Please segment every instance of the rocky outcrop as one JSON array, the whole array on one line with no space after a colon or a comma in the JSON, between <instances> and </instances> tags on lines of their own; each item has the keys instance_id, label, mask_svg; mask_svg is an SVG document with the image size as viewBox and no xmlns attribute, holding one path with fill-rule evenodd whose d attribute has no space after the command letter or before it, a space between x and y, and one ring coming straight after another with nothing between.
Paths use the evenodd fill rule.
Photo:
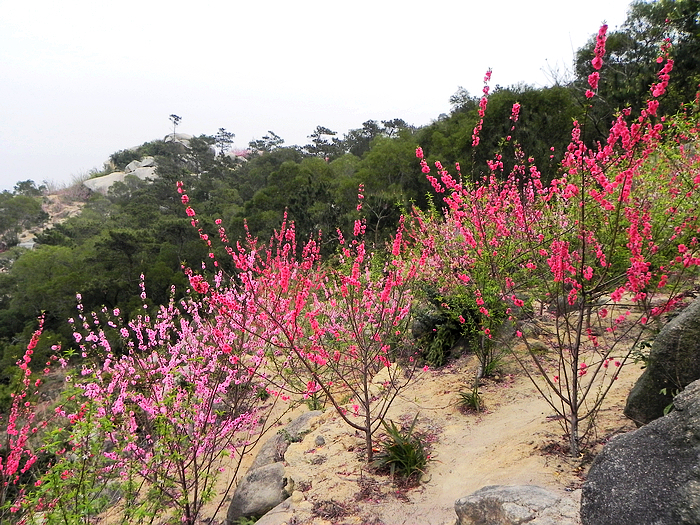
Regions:
<instances>
[{"instance_id":1,"label":"rocky outcrop","mask_svg":"<svg viewBox=\"0 0 700 525\"><path fill-rule=\"evenodd\" d=\"M321 415L322 411L310 411L302 414L288 424L274 436L268 439L259 451L249 469L250 471L268 464L283 461L285 452L291 443L299 441L308 431L311 421Z\"/></svg>"},{"instance_id":2,"label":"rocky outcrop","mask_svg":"<svg viewBox=\"0 0 700 525\"><path fill-rule=\"evenodd\" d=\"M156 165L155 160L152 156L146 156L141 161L135 160L129 163L124 169L124 173L128 174L133 173L139 173L138 169L151 168L155 168Z\"/></svg>"},{"instance_id":3,"label":"rocky outcrop","mask_svg":"<svg viewBox=\"0 0 700 525\"><path fill-rule=\"evenodd\" d=\"M673 400L674 411L636 430L613 439L594 460L583 488L581 510L583 525L641 525L681 525L700 524L700 381L695 381Z\"/></svg>"},{"instance_id":4,"label":"rocky outcrop","mask_svg":"<svg viewBox=\"0 0 700 525\"><path fill-rule=\"evenodd\" d=\"M290 443L298 441L309 431L311 423L314 419L321 415L322 411L311 411L303 414L291 422L287 426L265 442L256 456L246 475L238 485L232 499L227 513L226 524L232 525L242 517L257 516L263 515L280 505L291 495L288 491L288 480L285 474L285 468L283 463L284 455Z\"/></svg>"},{"instance_id":5,"label":"rocky outcrop","mask_svg":"<svg viewBox=\"0 0 700 525\"><path fill-rule=\"evenodd\" d=\"M164 136L164 142L173 142L182 144L189 149L189 142L194 138L192 135L183 133L172 133Z\"/></svg>"},{"instance_id":6,"label":"rocky outcrop","mask_svg":"<svg viewBox=\"0 0 700 525\"><path fill-rule=\"evenodd\" d=\"M106 195L112 185L118 182L124 182L127 176L134 176L141 180L153 179L156 178L156 165L153 157L145 157L140 161L134 160L127 165L123 171L118 171L107 175L86 180L82 184L92 191L101 193Z\"/></svg>"},{"instance_id":7,"label":"rocky outcrop","mask_svg":"<svg viewBox=\"0 0 700 525\"><path fill-rule=\"evenodd\" d=\"M649 356L648 366L633 388L628 398L624 413L638 425L646 424L664 415L664 409L670 405L675 394L700 377L700 297L691 303L686 309L664 327L654 341Z\"/></svg>"},{"instance_id":8,"label":"rocky outcrop","mask_svg":"<svg viewBox=\"0 0 700 525\"><path fill-rule=\"evenodd\" d=\"M576 525L580 523L578 516L578 494L558 494L537 486L523 485L525 486L490 486L484 487L470 495L456 501L455 508L457 515L456 525L518 525L526 523L534 525Z\"/></svg>"}]
</instances>

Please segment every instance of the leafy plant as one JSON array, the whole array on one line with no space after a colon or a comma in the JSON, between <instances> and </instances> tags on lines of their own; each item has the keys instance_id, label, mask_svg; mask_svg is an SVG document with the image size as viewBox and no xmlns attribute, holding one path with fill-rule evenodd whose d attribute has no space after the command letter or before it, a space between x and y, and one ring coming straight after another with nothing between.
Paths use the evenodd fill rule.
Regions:
<instances>
[{"instance_id":1,"label":"leafy plant","mask_svg":"<svg viewBox=\"0 0 700 525\"><path fill-rule=\"evenodd\" d=\"M397 473L405 482L416 478L424 473L429 457L422 439L414 431L418 417L417 413L412 423L407 430L403 430L392 421L388 424L383 421L383 426L387 434L387 439L382 445L382 450L373 464L380 469L388 469L392 477Z\"/></svg>"},{"instance_id":2,"label":"leafy plant","mask_svg":"<svg viewBox=\"0 0 700 525\"><path fill-rule=\"evenodd\" d=\"M493 356L493 357L489 359L485 367L481 369L482 377L487 377L487 378L496 376L500 372L503 361L503 354L498 353Z\"/></svg>"},{"instance_id":3,"label":"leafy plant","mask_svg":"<svg viewBox=\"0 0 700 525\"><path fill-rule=\"evenodd\" d=\"M458 394L458 405L462 410L480 412L483 408L483 400L479 392L477 383L476 382L470 391L460 391Z\"/></svg>"},{"instance_id":4,"label":"leafy plant","mask_svg":"<svg viewBox=\"0 0 700 525\"><path fill-rule=\"evenodd\" d=\"M664 416L669 414L673 409L674 405L673 406L673 400L672 402L665 407L664 406L663 414ZM669 395L668 388L664 388L660 390L660 395L666 396ZM676 389L675 389L671 395L675 400L675 398L679 393L680 395L680 390Z\"/></svg>"}]
</instances>

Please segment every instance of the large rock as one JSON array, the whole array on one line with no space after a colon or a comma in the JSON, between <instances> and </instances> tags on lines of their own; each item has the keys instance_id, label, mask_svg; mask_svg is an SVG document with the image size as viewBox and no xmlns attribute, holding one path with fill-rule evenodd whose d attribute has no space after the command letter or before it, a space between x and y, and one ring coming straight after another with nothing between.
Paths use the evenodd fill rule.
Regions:
<instances>
[{"instance_id":1,"label":"large rock","mask_svg":"<svg viewBox=\"0 0 700 525\"><path fill-rule=\"evenodd\" d=\"M283 429L267 440L261 448L249 469L249 471L271 463L283 461L285 453L290 443L302 440L304 434L310 430L311 421L323 413L320 411L310 411L302 414L291 422Z\"/></svg>"},{"instance_id":2,"label":"large rock","mask_svg":"<svg viewBox=\"0 0 700 525\"><path fill-rule=\"evenodd\" d=\"M300 441L305 433L311 430L312 421L322 414L321 410L304 413L291 422L282 430L266 441L256 456L246 475L240 482L237 487L229 507L226 520L227 525L233 525L240 517L260 516L265 514L285 501L290 495L286 490L288 483L283 462L284 455L290 443Z\"/></svg>"},{"instance_id":3,"label":"large rock","mask_svg":"<svg viewBox=\"0 0 700 525\"><path fill-rule=\"evenodd\" d=\"M113 172L113 173L103 176L90 179L84 181L83 185L92 191L102 193L106 195L110 186L117 182L123 182L126 175L124 172Z\"/></svg>"},{"instance_id":4,"label":"large rock","mask_svg":"<svg viewBox=\"0 0 700 525\"><path fill-rule=\"evenodd\" d=\"M187 149L189 149L189 143L194 137L191 135L183 133L172 133L164 136L164 142L171 142L178 143L182 145Z\"/></svg>"},{"instance_id":5,"label":"large rock","mask_svg":"<svg viewBox=\"0 0 700 525\"><path fill-rule=\"evenodd\" d=\"M693 301L681 314L665 325L654 341L650 352L648 366L633 388L628 398L624 413L638 425L646 424L662 416L665 408L671 404L674 394L692 382L700 378L700 298ZM666 393L660 394L664 388Z\"/></svg>"},{"instance_id":6,"label":"large rock","mask_svg":"<svg viewBox=\"0 0 700 525\"><path fill-rule=\"evenodd\" d=\"M135 168L131 173L128 174L136 177L142 180L152 179L156 178L156 167L154 166L146 167L143 166Z\"/></svg>"},{"instance_id":7,"label":"large rock","mask_svg":"<svg viewBox=\"0 0 700 525\"><path fill-rule=\"evenodd\" d=\"M284 475L285 469L283 463L277 462L260 467L248 472L237 488L235 492L228 510L226 522L232 524L242 517L263 515L281 503L290 496L285 490L287 480Z\"/></svg>"},{"instance_id":8,"label":"large rock","mask_svg":"<svg viewBox=\"0 0 700 525\"><path fill-rule=\"evenodd\" d=\"M136 177L141 180L154 179L157 177L156 172L156 166L152 161L153 157L147 157L143 160L149 165L144 165L145 162L133 161L128 165L124 172L120 171L114 172L110 174L90 179L84 181L83 185L92 191L101 193L107 195L111 186L118 182L125 182L127 177Z\"/></svg>"},{"instance_id":9,"label":"large rock","mask_svg":"<svg viewBox=\"0 0 700 525\"><path fill-rule=\"evenodd\" d=\"M124 171L126 174L131 173L136 169L141 167L142 165L140 161L138 160L134 160L125 166Z\"/></svg>"},{"instance_id":10,"label":"large rock","mask_svg":"<svg viewBox=\"0 0 700 525\"><path fill-rule=\"evenodd\" d=\"M145 156L140 162L140 167L155 167L156 163L154 157L150 156Z\"/></svg>"},{"instance_id":11,"label":"large rock","mask_svg":"<svg viewBox=\"0 0 700 525\"><path fill-rule=\"evenodd\" d=\"M526 523L534 525L575 525L580 523L578 516L578 501L575 494L569 495L560 495L536 486L525 485L523 486L490 486L484 487L470 495L456 501L455 508L458 517L455 525L518 525Z\"/></svg>"},{"instance_id":12,"label":"large rock","mask_svg":"<svg viewBox=\"0 0 700 525\"><path fill-rule=\"evenodd\" d=\"M679 525L700 524L700 381L695 381L673 400L675 411L636 430L613 439L594 460L583 488L581 511L582 522L586 525Z\"/></svg>"}]
</instances>

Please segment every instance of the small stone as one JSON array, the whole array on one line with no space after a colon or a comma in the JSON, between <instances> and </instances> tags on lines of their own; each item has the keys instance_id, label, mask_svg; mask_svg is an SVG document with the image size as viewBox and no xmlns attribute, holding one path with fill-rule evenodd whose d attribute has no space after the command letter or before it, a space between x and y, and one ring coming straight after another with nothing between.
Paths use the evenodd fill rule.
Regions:
<instances>
[{"instance_id":1,"label":"small stone","mask_svg":"<svg viewBox=\"0 0 700 525\"><path fill-rule=\"evenodd\" d=\"M325 445L325 440L323 436L322 435L318 435L315 439L315 445L318 447Z\"/></svg>"}]
</instances>

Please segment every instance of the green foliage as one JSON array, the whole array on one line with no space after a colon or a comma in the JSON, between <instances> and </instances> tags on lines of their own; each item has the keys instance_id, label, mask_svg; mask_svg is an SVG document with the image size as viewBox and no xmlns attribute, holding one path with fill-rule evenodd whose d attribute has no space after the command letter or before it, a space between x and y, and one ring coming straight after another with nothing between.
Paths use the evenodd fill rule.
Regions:
<instances>
[{"instance_id":1,"label":"green foliage","mask_svg":"<svg viewBox=\"0 0 700 525\"><path fill-rule=\"evenodd\" d=\"M127 149L118 151L110 155L110 160L113 164L117 170L122 170L131 162L135 160L141 160L142 156L140 152L140 148L135 149Z\"/></svg>"},{"instance_id":2,"label":"green foliage","mask_svg":"<svg viewBox=\"0 0 700 525\"><path fill-rule=\"evenodd\" d=\"M470 96L462 89L452 96L453 111L449 116L440 119L418 131L418 141L428 157L429 165L438 159L446 166L460 161L463 173L475 182L490 173L486 162L494 159L497 154L502 155L503 171L496 174L502 176L510 172L517 159L518 151L524 151L533 158L545 181L550 180L556 176L559 164L569 140L572 120L582 115L582 109L578 103L573 88L559 85L538 89L525 85L506 87L496 87L490 95L481 133L481 141L477 147L473 147L472 133L479 120L479 98ZM520 117L514 128L510 119L512 108L516 102L521 104ZM501 140L508 135L513 137L506 145Z\"/></svg>"},{"instance_id":3,"label":"green foliage","mask_svg":"<svg viewBox=\"0 0 700 525\"><path fill-rule=\"evenodd\" d=\"M333 131L326 127L322 126L317 126L313 133L307 137L312 141L303 148L310 155L328 159L342 155L343 151L336 136L337 132Z\"/></svg>"},{"instance_id":4,"label":"green foliage","mask_svg":"<svg viewBox=\"0 0 700 525\"><path fill-rule=\"evenodd\" d=\"M421 437L414 433L415 426L418 418L418 413L409 428L403 431L392 420L389 424L382 422L384 428L387 434L387 439L382 445L382 450L377 456L374 466L380 469L388 469L391 476L398 475L405 481L417 480L420 475L425 472L428 460L428 453Z\"/></svg>"},{"instance_id":5,"label":"green foliage","mask_svg":"<svg viewBox=\"0 0 700 525\"><path fill-rule=\"evenodd\" d=\"M283 145L285 140L272 131L268 130L269 135L265 135L260 139L249 142L249 148L251 152L256 154L263 153L269 153Z\"/></svg>"},{"instance_id":6,"label":"green foliage","mask_svg":"<svg viewBox=\"0 0 700 525\"><path fill-rule=\"evenodd\" d=\"M261 516L245 516L237 519L234 523L236 525L253 525L259 520Z\"/></svg>"},{"instance_id":7,"label":"green foliage","mask_svg":"<svg viewBox=\"0 0 700 525\"><path fill-rule=\"evenodd\" d=\"M14 194L6 191L0 193L0 251L7 247L18 243L18 234L24 230L43 224L48 219L48 215L42 208L41 197L34 195L38 191L33 185L33 181L26 181L16 185L20 192ZM32 184L25 187L27 182Z\"/></svg>"},{"instance_id":8,"label":"green foliage","mask_svg":"<svg viewBox=\"0 0 700 525\"><path fill-rule=\"evenodd\" d=\"M471 411L480 412L483 408L483 400L478 390L478 382L475 383L471 390L458 392L458 407L465 411Z\"/></svg>"},{"instance_id":9,"label":"green foliage","mask_svg":"<svg viewBox=\"0 0 700 525\"><path fill-rule=\"evenodd\" d=\"M659 394L663 396L666 396L671 395L673 399L674 398L679 394L680 394L680 390L679 389L675 389L672 393L668 392L668 388L664 388L660 390ZM664 406L663 414L664 416L669 414L673 409L674 408L673 401L672 402L665 407Z\"/></svg>"},{"instance_id":10,"label":"green foliage","mask_svg":"<svg viewBox=\"0 0 700 525\"><path fill-rule=\"evenodd\" d=\"M496 370L498 353L493 344L493 339L488 337L482 330L482 318L472 290L466 286L457 285L447 294L441 295L433 288L425 286L423 293L433 308L416 316L429 328L419 341L423 348L423 358L432 366L444 366L453 356L452 351L461 341L465 348L474 352L479 358L484 376L488 376ZM486 288L482 293L482 298L490 313L488 328L492 333L496 333L507 316L505 312L507 306L498 297L493 288Z\"/></svg>"},{"instance_id":11,"label":"green foliage","mask_svg":"<svg viewBox=\"0 0 700 525\"><path fill-rule=\"evenodd\" d=\"M235 134L226 130L225 128L220 128L215 136L215 144L220 156L223 156L225 152L229 150L231 145L233 144L233 139L235 138Z\"/></svg>"},{"instance_id":12,"label":"green foliage","mask_svg":"<svg viewBox=\"0 0 700 525\"><path fill-rule=\"evenodd\" d=\"M697 58L700 54L700 0L665 0L650 2L636 0L631 4L625 22L620 29L608 32L604 64L600 72L599 99L589 114L593 123L586 131L590 141L602 139L616 111L629 107L636 112L646 106L645 102L650 94L649 89L652 83L658 82L657 74L661 66L655 62L660 53L660 46L666 42L672 44L670 51L674 64L667 92L660 100L659 113L664 114L675 114L682 104L693 101L700 81ZM577 79L574 85L582 97L587 85L588 75L592 73L591 61L595 44L595 35L586 45L577 51L575 69Z\"/></svg>"},{"instance_id":13,"label":"green foliage","mask_svg":"<svg viewBox=\"0 0 700 525\"><path fill-rule=\"evenodd\" d=\"M44 456L52 458L48 465L44 464L40 478L25 497L24 505L32 509L40 510L46 523L66 524L90 522L99 514L122 497L126 496L128 502L128 485L120 480L117 472L110 472L104 453L104 447L112 428L107 417L98 419L95 409L89 402L78 406L72 400L81 394L76 388L64 393L65 404L61 407L64 411L73 411L70 429L54 426L46 431L43 436L44 444L41 449ZM80 456L70 453L71 450L81 450Z\"/></svg>"}]
</instances>

